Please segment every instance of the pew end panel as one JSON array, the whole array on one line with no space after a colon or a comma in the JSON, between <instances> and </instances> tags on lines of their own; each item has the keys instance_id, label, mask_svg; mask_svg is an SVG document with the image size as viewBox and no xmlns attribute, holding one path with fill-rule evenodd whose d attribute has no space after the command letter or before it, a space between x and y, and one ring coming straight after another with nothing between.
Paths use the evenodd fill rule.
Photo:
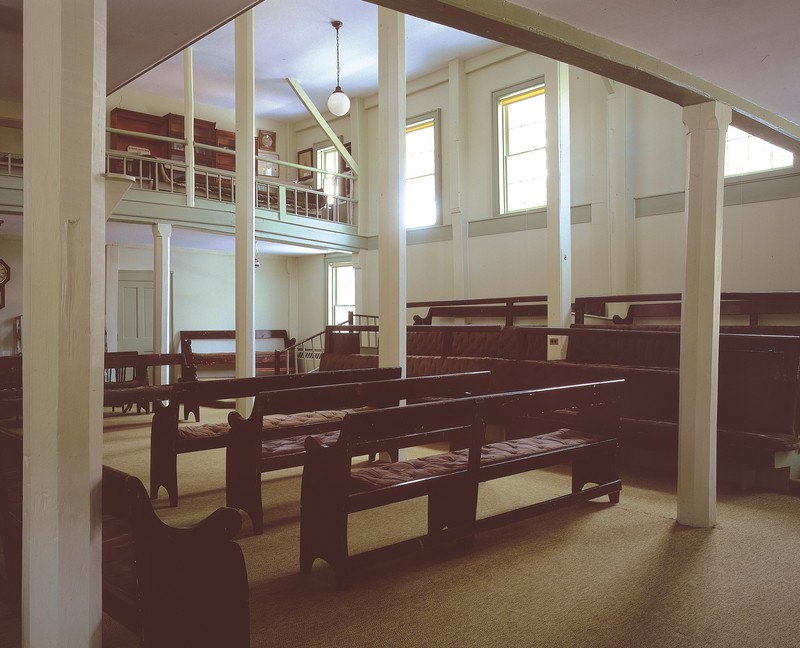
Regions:
<instances>
[{"instance_id":1,"label":"pew end panel","mask_svg":"<svg viewBox=\"0 0 800 648\"><path fill-rule=\"evenodd\" d=\"M237 510L220 508L199 523L185 527L173 527L163 523L153 510L142 482L138 478L104 465L102 476L102 585L103 611L135 634L143 648L162 648L185 645L207 648L226 646L245 648L249 646L249 598L246 568L241 549L232 539L241 527L241 515ZM19 612L21 599L22 537L22 436L0 428L0 534L6 574L12 575L2 583L1 594L12 610Z\"/></svg>"}]
</instances>

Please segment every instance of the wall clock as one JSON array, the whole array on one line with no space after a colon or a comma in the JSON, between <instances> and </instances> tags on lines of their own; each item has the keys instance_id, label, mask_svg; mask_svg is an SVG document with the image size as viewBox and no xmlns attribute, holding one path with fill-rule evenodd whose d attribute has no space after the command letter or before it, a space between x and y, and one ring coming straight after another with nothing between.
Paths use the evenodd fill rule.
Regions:
<instances>
[{"instance_id":1,"label":"wall clock","mask_svg":"<svg viewBox=\"0 0 800 648\"><path fill-rule=\"evenodd\" d=\"M9 282L10 276L10 267L0 258L0 308L3 308L5 305L5 284Z\"/></svg>"},{"instance_id":2,"label":"wall clock","mask_svg":"<svg viewBox=\"0 0 800 648\"><path fill-rule=\"evenodd\" d=\"M276 148L276 132L265 130L258 130L258 149L275 152Z\"/></svg>"}]
</instances>

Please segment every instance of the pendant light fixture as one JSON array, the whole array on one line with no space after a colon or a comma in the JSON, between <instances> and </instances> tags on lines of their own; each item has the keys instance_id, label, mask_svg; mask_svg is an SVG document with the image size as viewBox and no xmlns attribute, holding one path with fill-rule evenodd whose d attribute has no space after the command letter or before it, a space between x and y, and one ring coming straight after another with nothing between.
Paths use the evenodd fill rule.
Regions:
<instances>
[{"instance_id":1,"label":"pendant light fixture","mask_svg":"<svg viewBox=\"0 0 800 648\"><path fill-rule=\"evenodd\" d=\"M335 20L330 23L336 29L336 88L330 96L327 102L328 109L334 116L342 116L348 113L350 106L350 99L342 90L340 86L340 70L339 47L339 30L343 24L340 20Z\"/></svg>"}]
</instances>

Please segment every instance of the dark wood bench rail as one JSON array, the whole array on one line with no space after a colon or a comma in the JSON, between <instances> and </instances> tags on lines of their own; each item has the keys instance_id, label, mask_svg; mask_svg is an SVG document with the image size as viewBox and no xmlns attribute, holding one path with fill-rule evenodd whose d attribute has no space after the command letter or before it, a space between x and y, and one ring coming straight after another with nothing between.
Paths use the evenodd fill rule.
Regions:
<instances>
[{"instance_id":1,"label":"dark wood bench rail","mask_svg":"<svg viewBox=\"0 0 800 648\"><path fill-rule=\"evenodd\" d=\"M179 528L164 524L153 510L144 487L138 478L104 465L102 481L103 539L102 559L103 611L138 635L142 648L164 648L176 646L196 646L204 648L227 646L242 648L249 646L249 599L246 567L241 549L232 539L241 527L241 515L237 510L220 508L196 525ZM15 611L20 610L22 550L22 437L0 428L0 534L8 579L2 585L3 600Z\"/></svg>"},{"instance_id":2,"label":"dark wood bench rail","mask_svg":"<svg viewBox=\"0 0 800 648\"><path fill-rule=\"evenodd\" d=\"M655 294L640 294L580 297L572 304L575 324L585 324L585 314L591 314L611 303L628 303L627 314L623 317L615 315L612 319L615 324L632 324L638 319L657 318L679 320L681 313L682 293L660 293ZM761 291L759 292L722 292L720 298L720 316L748 316L749 326L758 327L760 315L800 314L800 291Z\"/></svg>"},{"instance_id":3,"label":"dark wood bench rail","mask_svg":"<svg viewBox=\"0 0 800 648\"><path fill-rule=\"evenodd\" d=\"M434 317L449 318L504 318L506 327L515 324L515 318L538 317L547 317L547 295L527 296L488 298L476 298L470 299L409 302L407 308L428 307L427 314L423 316L417 315L412 316L414 325L431 325Z\"/></svg>"},{"instance_id":4,"label":"dark wood bench rail","mask_svg":"<svg viewBox=\"0 0 800 648\"><path fill-rule=\"evenodd\" d=\"M475 530L607 494L612 502L617 502L621 485L615 466L616 439L605 435L614 432L618 423L618 405L624 380L602 383L559 387L353 412L346 415L337 441L327 444L312 436L306 440L306 462L303 474L301 501L301 572L308 573L317 557L329 562L340 584L347 583L349 564L355 557L359 563L386 551L386 547L350 558L348 549L347 530L349 513L422 496L428 496L428 531L425 537L402 541L404 545L439 544L445 540L471 538ZM572 490L569 494L492 517L476 521L478 483L560 463L573 464ZM560 430L500 444L485 444L486 424L507 418L531 418L531 428L538 428L542 416L564 408L586 410L576 421L591 427L584 430ZM467 444L467 449L352 471L351 458L381 449L407 447L454 436ZM583 490L586 483L596 483L595 487Z\"/></svg>"},{"instance_id":5,"label":"dark wood bench rail","mask_svg":"<svg viewBox=\"0 0 800 648\"><path fill-rule=\"evenodd\" d=\"M438 398L454 399L489 392L491 383L491 372L466 373L332 385L267 392L257 396L251 416L245 419L233 411L229 416L230 427L226 457L226 502L228 506L246 511L253 522L254 533L259 534L264 530L261 473L303 465L305 458L305 437L317 435L329 442L335 440L343 418L349 410L367 407L386 407L399 404L403 400ZM282 425L270 426L268 422L282 416L298 417L298 424L291 427ZM396 460L396 448L386 447L367 453L372 457L379 451L386 451Z\"/></svg>"},{"instance_id":6,"label":"dark wood bench rail","mask_svg":"<svg viewBox=\"0 0 800 648\"><path fill-rule=\"evenodd\" d=\"M189 412L198 411L194 418L199 419L199 404L257 395L261 392L287 389L307 386L387 379L399 377L402 371L398 366L389 368L351 369L303 374L271 375L258 377L200 381L183 383L173 386L168 406L156 401L151 427L150 494L152 499L157 498L160 487L164 487L168 494L170 505L176 507L178 494L177 469L177 458L179 454L225 447L229 428L228 424L181 425L179 419L180 405L185 405L184 418L188 418Z\"/></svg>"},{"instance_id":7,"label":"dark wood bench rail","mask_svg":"<svg viewBox=\"0 0 800 648\"><path fill-rule=\"evenodd\" d=\"M161 385L154 385L150 375L150 368L165 367L181 367L181 375L174 381L177 383L196 380L196 371L190 359L183 353L165 354L152 353L144 354L121 352L123 353L106 353L105 366L107 374L113 370L116 380L107 380L104 384L105 397L104 405L113 407L121 406L124 412L136 406L137 410L149 413L151 405L158 397L159 390L153 390L152 387L165 387ZM131 370L129 379L127 369Z\"/></svg>"},{"instance_id":8,"label":"dark wood bench rail","mask_svg":"<svg viewBox=\"0 0 800 648\"><path fill-rule=\"evenodd\" d=\"M185 354L188 367L194 367L194 376L187 371L187 377L197 379L197 368L213 365L224 365L235 368L235 352L198 352L193 349L193 340L235 340L236 330L182 330L179 334L181 352ZM280 351L294 345L296 340L290 337L286 330L258 329L254 332L255 340L276 340L278 348L272 350L255 352L257 370L268 370L276 374L281 372L281 363L275 359L280 357Z\"/></svg>"}]
</instances>

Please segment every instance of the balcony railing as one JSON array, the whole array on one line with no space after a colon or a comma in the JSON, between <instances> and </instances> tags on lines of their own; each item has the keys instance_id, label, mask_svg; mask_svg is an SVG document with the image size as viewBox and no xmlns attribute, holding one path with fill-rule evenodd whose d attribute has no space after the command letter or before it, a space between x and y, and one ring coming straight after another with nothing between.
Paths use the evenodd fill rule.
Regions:
<instances>
[{"instance_id":1,"label":"balcony railing","mask_svg":"<svg viewBox=\"0 0 800 648\"><path fill-rule=\"evenodd\" d=\"M23 168L23 158L21 154L8 153L4 152L0 152L0 175L20 177L22 176Z\"/></svg>"}]
</instances>

